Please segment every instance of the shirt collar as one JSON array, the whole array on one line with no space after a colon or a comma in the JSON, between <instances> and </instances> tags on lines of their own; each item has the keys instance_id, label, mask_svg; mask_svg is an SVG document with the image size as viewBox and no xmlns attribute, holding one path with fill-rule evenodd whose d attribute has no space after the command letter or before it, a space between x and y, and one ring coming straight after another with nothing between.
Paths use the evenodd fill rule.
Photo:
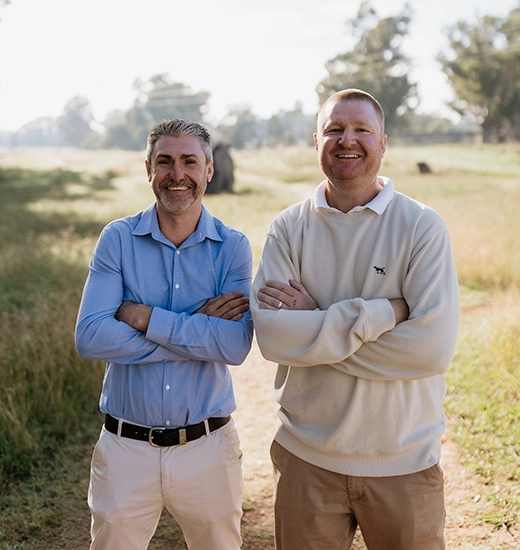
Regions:
<instances>
[{"instance_id":1,"label":"shirt collar","mask_svg":"<svg viewBox=\"0 0 520 550\"><path fill-rule=\"evenodd\" d=\"M189 238L182 245L190 245L196 242L200 242L207 238L217 241L223 240L216 228L214 218L202 204L202 212L197 227ZM157 240L164 240L164 236L160 230L157 215L156 203L152 203L143 213L133 232L134 235L145 235L150 234Z\"/></svg>"},{"instance_id":2,"label":"shirt collar","mask_svg":"<svg viewBox=\"0 0 520 550\"><path fill-rule=\"evenodd\" d=\"M350 210L347 214L360 211L365 209L369 209L380 215L384 212L394 196L394 183L388 178L383 176L379 176L379 179L384 186L374 199L365 205L357 206ZM322 208L332 212L344 214L344 213L337 209L328 205L325 194L326 181L323 181L316 189L314 195L314 205L317 210Z\"/></svg>"}]
</instances>

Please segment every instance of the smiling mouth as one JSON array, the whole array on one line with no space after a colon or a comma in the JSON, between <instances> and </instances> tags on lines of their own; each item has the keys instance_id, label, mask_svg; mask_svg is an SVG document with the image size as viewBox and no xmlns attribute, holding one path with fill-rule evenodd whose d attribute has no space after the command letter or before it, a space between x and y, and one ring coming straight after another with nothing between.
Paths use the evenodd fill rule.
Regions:
<instances>
[{"instance_id":1,"label":"smiling mouth","mask_svg":"<svg viewBox=\"0 0 520 550\"><path fill-rule=\"evenodd\" d=\"M185 191L189 189L189 187L187 186L168 186L167 185L166 190L171 191Z\"/></svg>"},{"instance_id":2,"label":"smiling mouth","mask_svg":"<svg viewBox=\"0 0 520 550\"><path fill-rule=\"evenodd\" d=\"M361 156L356 154L340 154L335 156L337 156L337 158L344 159L356 159L361 158Z\"/></svg>"}]
</instances>

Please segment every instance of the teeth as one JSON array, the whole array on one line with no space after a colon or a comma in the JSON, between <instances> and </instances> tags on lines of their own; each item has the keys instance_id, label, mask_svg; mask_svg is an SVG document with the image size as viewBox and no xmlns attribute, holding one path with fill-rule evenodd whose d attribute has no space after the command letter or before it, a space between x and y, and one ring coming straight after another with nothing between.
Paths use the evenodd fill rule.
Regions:
<instances>
[{"instance_id":1,"label":"teeth","mask_svg":"<svg viewBox=\"0 0 520 550\"><path fill-rule=\"evenodd\" d=\"M352 155L338 155L338 158L353 158L355 159L360 158L360 155L350 154Z\"/></svg>"},{"instance_id":2,"label":"teeth","mask_svg":"<svg viewBox=\"0 0 520 550\"><path fill-rule=\"evenodd\" d=\"M166 188L168 189L166 190L173 191L181 191L188 190L189 188L185 186L179 187L175 186L170 186Z\"/></svg>"}]
</instances>

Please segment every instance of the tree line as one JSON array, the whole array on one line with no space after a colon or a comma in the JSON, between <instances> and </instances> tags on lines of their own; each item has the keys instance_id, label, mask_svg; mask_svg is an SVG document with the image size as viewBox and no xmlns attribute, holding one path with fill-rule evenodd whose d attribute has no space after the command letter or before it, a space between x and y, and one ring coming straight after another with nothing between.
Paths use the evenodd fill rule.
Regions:
<instances>
[{"instance_id":1,"label":"tree line","mask_svg":"<svg viewBox=\"0 0 520 550\"><path fill-rule=\"evenodd\" d=\"M68 101L61 116L55 119L47 117L31 121L10 137L16 145L62 145L101 148L141 149L151 126L162 119L183 118L202 122L209 126L217 141L226 143L236 148L311 143L315 117L303 113L301 104L296 103L292 110L282 110L267 119L257 118L250 105L233 106L220 122L212 125L206 122L209 91L194 92L187 84L176 82L166 72L152 76L149 80L137 79L134 84L135 99L131 109L111 112L97 129L88 99L78 96ZM471 22L460 21L446 30L448 46L437 58L452 87L455 98L449 105L467 123L481 126L484 142L520 141L520 5L504 17L482 16ZM356 16L346 21L347 31L356 41L353 48L330 59L326 64L327 75L317 86L316 90L320 104L335 91L349 87L361 88L371 93L381 101L386 117L387 131L394 135L406 132L423 134L453 131L453 123L446 119L415 114L419 99L416 85L411 78L412 60L403 53L402 47L413 19L413 13L408 3L397 15L381 18L373 7L370 0L365 0L361 4Z\"/></svg>"}]
</instances>

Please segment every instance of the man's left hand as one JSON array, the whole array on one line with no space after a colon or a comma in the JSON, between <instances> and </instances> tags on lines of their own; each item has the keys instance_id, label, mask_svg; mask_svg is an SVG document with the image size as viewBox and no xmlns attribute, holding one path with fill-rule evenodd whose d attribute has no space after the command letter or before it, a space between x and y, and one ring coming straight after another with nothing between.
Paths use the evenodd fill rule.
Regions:
<instances>
[{"instance_id":1,"label":"man's left hand","mask_svg":"<svg viewBox=\"0 0 520 550\"><path fill-rule=\"evenodd\" d=\"M194 314L198 313L233 321L237 321L241 319L243 314L249 309L249 300L242 291L234 291L207 300L204 305L199 308Z\"/></svg>"},{"instance_id":2,"label":"man's left hand","mask_svg":"<svg viewBox=\"0 0 520 550\"><path fill-rule=\"evenodd\" d=\"M277 310L281 309L296 310L315 310L318 306L316 302L301 283L294 280L290 279L288 284L283 283L276 281L267 281L265 285L258 291L257 296L259 303L261 309Z\"/></svg>"}]
</instances>

